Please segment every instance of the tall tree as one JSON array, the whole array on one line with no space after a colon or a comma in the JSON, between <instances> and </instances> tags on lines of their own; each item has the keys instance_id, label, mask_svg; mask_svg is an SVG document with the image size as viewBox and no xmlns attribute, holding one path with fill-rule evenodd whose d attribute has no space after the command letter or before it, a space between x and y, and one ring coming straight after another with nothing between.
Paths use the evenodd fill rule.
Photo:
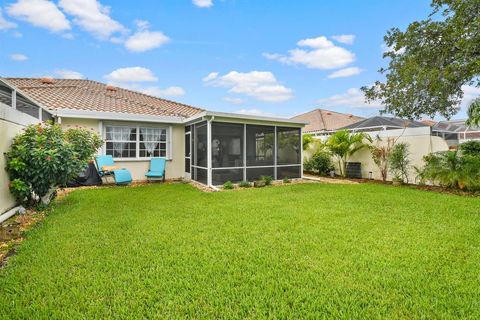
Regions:
<instances>
[{"instance_id":1,"label":"tall tree","mask_svg":"<svg viewBox=\"0 0 480 320\"><path fill-rule=\"evenodd\" d=\"M458 112L458 106L463 96L462 86L467 85L480 87L480 0L433 0L431 4L432 11L426 20L411 23L404 32L397 28L390 29L384 38L388 51L384 53L384 58L389 59L389 66L378 71L386 77L385 81L376 81L371 87L363 87L367 102L379 100L385 105L384 112L411 119L419 118L425 115L432 117L439 115L449 118Z\"/></svg>"}]
</instances>

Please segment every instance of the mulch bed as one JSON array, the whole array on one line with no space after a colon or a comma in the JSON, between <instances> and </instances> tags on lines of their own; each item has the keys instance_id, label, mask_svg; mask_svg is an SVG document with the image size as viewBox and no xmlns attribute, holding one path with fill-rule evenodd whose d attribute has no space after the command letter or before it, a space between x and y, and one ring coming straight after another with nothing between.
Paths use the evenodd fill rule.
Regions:
<instances>
[{"instance_id":1,"label":"mulch bed","mask_svg":"<svg viewBox=\"0 0 480 320\"><path fill-rule=\"evenodd\" d=\"M44 219L47 213L43 212L40 212L32 210L26 210L25 214L20 215L18 214L12 217L3 223L6 223L10 221L14 221L20 224L20 228L21 234L33 227L36 223ZM6 263L9 257L15 254L15 249L17 245L21 243L25 239L21 235L19 238L6 241L0 241L0 268L2 268Z\"/></svg>"}]
</instances>

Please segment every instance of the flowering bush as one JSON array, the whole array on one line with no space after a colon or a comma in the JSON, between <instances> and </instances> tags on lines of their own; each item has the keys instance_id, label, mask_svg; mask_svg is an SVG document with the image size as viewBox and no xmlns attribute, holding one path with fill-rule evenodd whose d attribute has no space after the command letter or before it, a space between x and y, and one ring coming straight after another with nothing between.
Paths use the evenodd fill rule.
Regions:
<instances>
[{"instance_id":1,"label":"flowering bush","mask_svg":"<svg viewBox=\"0 0 480 320\"><path fill-rule=\"evenodd\" d=\"M59 125L48 123L27 126L24 132L15 137L9 151L5 154L7 159L6 169L10 177L10 191L20 203L26 206L33 206L40 202L49 203L51 195L58 186L63 186L80 172L86 165L103 142L96 134L83 129L70 129L64 132Z\"/></svg>"}]
</instances>

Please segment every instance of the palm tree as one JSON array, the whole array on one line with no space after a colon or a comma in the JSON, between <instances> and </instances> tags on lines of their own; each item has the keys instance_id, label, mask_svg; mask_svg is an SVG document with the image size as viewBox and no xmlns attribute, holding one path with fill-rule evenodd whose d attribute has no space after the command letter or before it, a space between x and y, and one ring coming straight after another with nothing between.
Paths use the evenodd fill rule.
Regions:
<instances>
[{"instance_id":1,"label":"palm tree","mask_svg":"<svg viewBox=\"0 0 480 320\"><path fill-rule=\"evenodd\" d=\"M337 158L340 173L344 178L346 174L346 165L348 158L361 149L369 145L365 143L364 144L364 140L372 141L371 137L363 133L351 133L347 130L340 130L335 133L328 138L326 145L332 154Z\"/></svg>"},{"instance_id":2,"label":"palm tree","mask_svg":"<svg viewBox=\"0 0 480 320\"><path fill-rule=\"evenodd\" d=\"M480 126L480 97L473 100L467 111L468 119L466 123L469 126L475 127L476 126Z\"/></svg>"}]
</instances>

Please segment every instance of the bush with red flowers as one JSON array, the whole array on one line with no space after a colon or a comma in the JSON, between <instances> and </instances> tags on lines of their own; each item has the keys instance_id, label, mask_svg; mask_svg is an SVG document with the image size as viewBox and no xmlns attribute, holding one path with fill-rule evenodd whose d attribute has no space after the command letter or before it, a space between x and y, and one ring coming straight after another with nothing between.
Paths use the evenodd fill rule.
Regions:
<instances>
[{"instance_id":1,"label":"bush with red flowers","mask_svg":"<svg viewBox=\"0 0 480 320\"><path fill-rule=\"evenodd\" d=\"M97 150L103 143L97 134L83 129L70 129L64 132L59 125L47 123L28 126L23 132L15 137L9 151L5 155L7 159L6 169L10 177L10 191L20 203L28 207L33 206L41 202L48 203L55 193L56 188L64 185L81 171L93 157Z\"/></svg>"}]
</instances>

